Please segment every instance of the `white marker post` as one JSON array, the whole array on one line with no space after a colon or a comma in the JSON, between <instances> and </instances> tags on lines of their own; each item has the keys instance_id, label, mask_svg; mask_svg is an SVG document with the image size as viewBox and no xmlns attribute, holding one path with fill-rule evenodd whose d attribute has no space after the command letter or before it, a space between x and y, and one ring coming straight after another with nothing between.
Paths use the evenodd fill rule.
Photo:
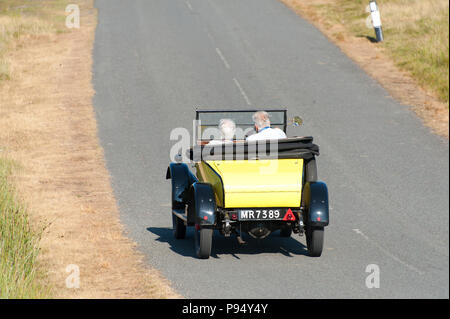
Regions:
<instances>
[{"instance_id":1,"label":"white marker post","mask_svg":"<svg viewBox=\"0 0 450 319\"><path fill-rule=\"evenodd\" d=\"M373 1L370 1L369 6L371 14L372 23L375 30L376 38L377 42L382 42L383 40L383 36L381 20L380 13L378 6L375 0L371 0Z\"/></svg>"}]
</instances>

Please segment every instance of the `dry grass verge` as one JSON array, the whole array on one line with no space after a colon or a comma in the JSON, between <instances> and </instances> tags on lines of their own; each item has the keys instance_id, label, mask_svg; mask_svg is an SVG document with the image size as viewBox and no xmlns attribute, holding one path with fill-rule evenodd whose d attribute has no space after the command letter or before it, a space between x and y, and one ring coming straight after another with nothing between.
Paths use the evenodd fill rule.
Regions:
<instances>
[{"instance_id":1,"label":"dry grass verge","mask_svg":"<svg viewBox=\"0 0 450 319\"><path fill-rule=\"evenodd\" d=\"M60 298L174 298L179 297L157 271L147 268L142 261L142 257L135 249L135 244L124 236L107 171L104 164L103 152L98 143L96 123L91 101L94 92L91 83L92 49L96 19L92 0L71 0L70 3L79 4L81 11L81 29L66 30L63 26L65 5L69 1L39 1L39 8L32 10L36 0L10 1L9 10L20 5L24 11L11 20L2 21L33 21L42 26L36 33L26 31L3 42L7 47L1 56L8 66L7 76L0 81L0 149L23 167L12 176L18 191L28 204L32 225L48 225L40 242L41 250L38 260L48 273L48 286L52 288L52 296ZM80 270L80 289L66 288L66 280L69 274L66 270L67 265L77 265ZM1 3L0 10L5 10L5 2ZM34 14L43 7L44 13Z\"/></svg>"},{"instance_id":2,"label":"dry grass verge","mask_svg":"<svg viewBox=\"0 0 450 319\"><path fill-rule=\"evenodd\" d=\"M382 18L385 41L381 43L373 43L374 31L366 27L367 14L365 9L370 1L356 0L279 0L313 23L332 41L390 92L392 96L403 104L412 106L414 110L434 132L448 139L449 135L449 30L449 5L447 0L378 0Z\"/></svg>"}]
</instances>

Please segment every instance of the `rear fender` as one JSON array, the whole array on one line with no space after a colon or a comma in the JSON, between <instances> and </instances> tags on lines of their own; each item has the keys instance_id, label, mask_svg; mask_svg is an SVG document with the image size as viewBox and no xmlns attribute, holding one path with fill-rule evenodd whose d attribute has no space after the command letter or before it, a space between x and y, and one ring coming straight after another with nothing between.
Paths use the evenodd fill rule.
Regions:
<instances>
[{"instance_id":1,"label":"rear fender","mask_svg":"<svg viewBox=\"0 0 450 319\"><path fill-rule=\"evenodd\" d=\"M315 182L307 182L304 187L302 195L302 207L304 207L306 211L307 217L307 222L312 226L327 226L329 223L329 212L328 191L327 186L324 182L319 181Z\"/></svg>"},{"instance_id":2,"label":"rear fender","mask_svg":"<svg viewBox=\"0 0 450 319\"><path fill-rule=\"evenodd\" d=\"M188 215L188 224L196 224L200 225L204 227L211 226L215 225L216 221L216 204L214 192L211 184L195 182L195 183L191 185L190 192L190 196Z\"/></svg>"},{"instance_id":3,"label":"rear fender","mask_svg":"<svg viewBox=\"0 0 450 319\"><path fill-rule=\"evenodd\" d=\"M188 168L187 164L183 163L170 163L166 173L166 179L171 179L172 183L172 206L174 209L179 208L184 208L188 198L188 191L190 186L194 183L198 181L194 174Z\"/></svg>"}]
</instances>

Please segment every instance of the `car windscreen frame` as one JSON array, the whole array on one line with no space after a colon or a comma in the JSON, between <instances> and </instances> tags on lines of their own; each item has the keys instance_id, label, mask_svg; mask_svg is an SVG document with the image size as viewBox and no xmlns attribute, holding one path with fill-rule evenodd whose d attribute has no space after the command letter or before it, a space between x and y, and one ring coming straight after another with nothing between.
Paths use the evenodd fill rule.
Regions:
<instances>
[{"instance_id":1,"label":"car windscreen frame","mask_svg":"<svg viewBox=\"0 0 450 319\"><path fill-rule=\"evenodd\" d=\"M246 109L239 110L233 109L210 110L206 109L196 109L196 115L195 119L197 123L201 120L200 114L205 113L248 113L252 114L256 112L262 110ZM264 109L264 111L270 114L273 113L282 113L282 123L275 122L270 125L277 126L282 126L283 132L287 134L287 109L280 108L278 109ZM218 127L219 121L217 123L205 124L201 123L203 124L199 127ZM250 127L254 125L254 123L249 121L249 123L240 123L236 125L238 126L245 125ZM205 139L199 138L198 141L205 141L210 139ZM195 128L198 133L198 128L197 124ZM223 118L230 118L225 116Z\"/></svg>"}]
</instances>

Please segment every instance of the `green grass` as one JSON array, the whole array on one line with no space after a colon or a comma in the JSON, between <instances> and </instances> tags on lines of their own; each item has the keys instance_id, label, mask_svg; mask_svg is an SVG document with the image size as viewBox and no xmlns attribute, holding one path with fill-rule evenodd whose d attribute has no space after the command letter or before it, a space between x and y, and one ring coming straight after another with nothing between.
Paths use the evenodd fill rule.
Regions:
<instances>
[{"instance_id":1,"label":"green grass","mask_svg":"<svg viewBox=\"0 0 450 319\"><path fill-rule=\"evenodd\" d=\"M399 67L411 73L420 85L432 92L443 102L449 104L449 9L448 0L378 0L382 21L385 41L379 45L383 46ZM336 0L330 5L317 6L320 12L328 18L328 24L340 23L346 26L347 30L354 35L360 37L374 38L374 30L366 27L365 20L369 14L364 11L369 2L368 0Z\"/></svg>"},{"instance_id":2,"label":"green grass","mask_svg":"<svg viewBox=\"0 0 450 319\"><path fill-rule=\"evenodd\" d=\"M44 276L37 263L37 258L39 251L39 246L40 234L31 228L26 208L18 200L14 189L8 180L11 173L15 166L12 162L0 157L0 298L45 298L49 296L49 291L43 284Z\"/></svg>"}]
</instances>

